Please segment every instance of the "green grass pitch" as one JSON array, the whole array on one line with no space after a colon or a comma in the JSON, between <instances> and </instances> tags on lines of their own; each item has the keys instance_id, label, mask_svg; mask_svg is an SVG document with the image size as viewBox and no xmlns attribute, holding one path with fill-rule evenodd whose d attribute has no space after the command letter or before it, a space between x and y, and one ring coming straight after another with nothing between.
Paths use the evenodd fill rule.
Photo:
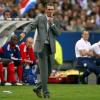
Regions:
<instances>
[{"instance_id":1,"label":"green grass pitch","mask_svg":"<svg viewBox=\"0 0 100 100\"><path fill-rule=\"evenodd\" d=\"M49 84L48 87L49 85L49 89L51 93L51 96L49 100L100 100L100 85L84 85L74 84L76 85L72 84L73 85L65 84ZM41 99L36 96L33 92L33 90L32 92L33 86L0 86L0 100L44 100L44 98ZM10 91L13 93L7 94L9 93L5 93L2 91Z\"/></svg>"}]
</instances>

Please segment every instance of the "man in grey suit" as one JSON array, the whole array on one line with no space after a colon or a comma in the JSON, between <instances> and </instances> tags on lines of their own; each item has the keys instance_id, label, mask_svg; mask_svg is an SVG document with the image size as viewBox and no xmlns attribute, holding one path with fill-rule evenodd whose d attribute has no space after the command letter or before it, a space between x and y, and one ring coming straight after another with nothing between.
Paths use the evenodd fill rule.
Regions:
<instances>
[{"instance_id":1,"label":"man in grey suit","mask_svg":"<svg viewBox=\"0 0 100 100\"><path fill-rule=\"evenodd\" d=\"M21 34L20 36L23 38L25 35L26 34L30 31L34 29L37 29L38 33L35 46L34 48L37 53L38 53L39 65L40 69L40 73L41 83L37 85L37 86L34 90L34 91L38 97L42 97L41 93L41 89L43 92L43 96L44 98L48 98L50 97L50 93L49 93L47 85L48 81L48 78L51 72L51 68L53 65L54 60L55 46L55 40L56 36L60 34L60 24L58 20L56 19L54 19L53 15L55 10L54 5L50 3L49 2L46 6L45 10L45 14L41 14L37 15L37 16L34 21L27 26Z\"/></svg>"}]
</instances>

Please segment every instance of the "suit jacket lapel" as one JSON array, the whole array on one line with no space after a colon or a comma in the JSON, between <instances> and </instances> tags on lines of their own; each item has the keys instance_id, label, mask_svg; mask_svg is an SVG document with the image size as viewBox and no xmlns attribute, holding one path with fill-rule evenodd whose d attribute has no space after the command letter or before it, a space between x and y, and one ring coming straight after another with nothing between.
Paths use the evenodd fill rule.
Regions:
<instances>
[{"instance_id":1,"label":"suit jacket lapel","mask_svg":"<svg viewBox=\"0 0 100 100\"><path fill-rule=\"evenodd\" d=\"M48 32L47 29L47 19L45 15L44 25L45 24L46 31Z\"/></svg>"}]
</instances>

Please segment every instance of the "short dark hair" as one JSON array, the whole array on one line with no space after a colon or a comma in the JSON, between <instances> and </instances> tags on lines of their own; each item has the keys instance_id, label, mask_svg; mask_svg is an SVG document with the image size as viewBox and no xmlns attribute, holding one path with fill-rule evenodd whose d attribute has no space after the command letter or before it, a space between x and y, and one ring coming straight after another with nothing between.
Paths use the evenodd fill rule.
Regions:
<instances>
[{"instance_id":1,"label":"short dark hair","mask_svg":"<svg viewBox=\"0 0 100 100\"><path fill-rule=\"evenodd\" d=\"M45 7L46 9L47 7L48 6L53 6L55 8L54 4L52 3L47 3Z\"/></svg>"},{"instance_id":2,"label":"short dark hair","mask_svg":"<svg viewBox=\"0 0 100 100\"><path fill-rule=\"evenodd\" d=\"M11 11L8 9L6 9L3 13L4 17L6 12L7 14L9 12L11 15Z\"/></svg>"},{"instance_id":3,"label":"short dark hair","mask_svg":"<svg viewBox=\"0 0 100 100\"><path fill-rule=\"evenodd\" d=\"M17 35L14 34L13 36L12 34L11 41L15 41L18 42L18 39Z\"/></svg>"},{"instance_id":4,"label":"short dark hair","mask_svg":"<svg viewBox=\"0 0 100 100\"><path fill-rule=\"evenodd\" d=\"M82 34L85 32L90 32L88 30L84 30L83 29Z\"/></svg>"},{"instance_id":5,"label":"short dark hair","mask_svg":"<svg viewBox=\"0 0 100 100\"><path fill-rule=\"evenodd\" d=\"M40 1L43 5L45 8L46 6L49 1L50 0L40 0Z\"/></svg>"}]
</instances>

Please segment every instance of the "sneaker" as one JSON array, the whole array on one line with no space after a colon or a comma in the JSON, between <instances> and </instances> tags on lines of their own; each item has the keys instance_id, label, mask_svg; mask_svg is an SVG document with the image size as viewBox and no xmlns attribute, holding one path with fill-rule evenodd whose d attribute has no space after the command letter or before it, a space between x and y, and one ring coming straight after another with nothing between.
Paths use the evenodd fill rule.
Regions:
<instances>
[{"instance_id":1,"label":"sneaker","mask_svg":"<svg viewBox=\"0 0 100 100\"><path fill-rule=\"evenodd\" d=\"M8 82L7 82L6 81L5 86L11 86L13 84Z\"/></svg>"},{"instance_id":2,"label":"sneaker","mask_svg":"<svg viewBox=\"0 0 100 100\"><path fill-rule=\"evenodd\" d=\"M20 83L16 83L17 86L22 86L24 84Z\"/></svg>"}]
</instances>

